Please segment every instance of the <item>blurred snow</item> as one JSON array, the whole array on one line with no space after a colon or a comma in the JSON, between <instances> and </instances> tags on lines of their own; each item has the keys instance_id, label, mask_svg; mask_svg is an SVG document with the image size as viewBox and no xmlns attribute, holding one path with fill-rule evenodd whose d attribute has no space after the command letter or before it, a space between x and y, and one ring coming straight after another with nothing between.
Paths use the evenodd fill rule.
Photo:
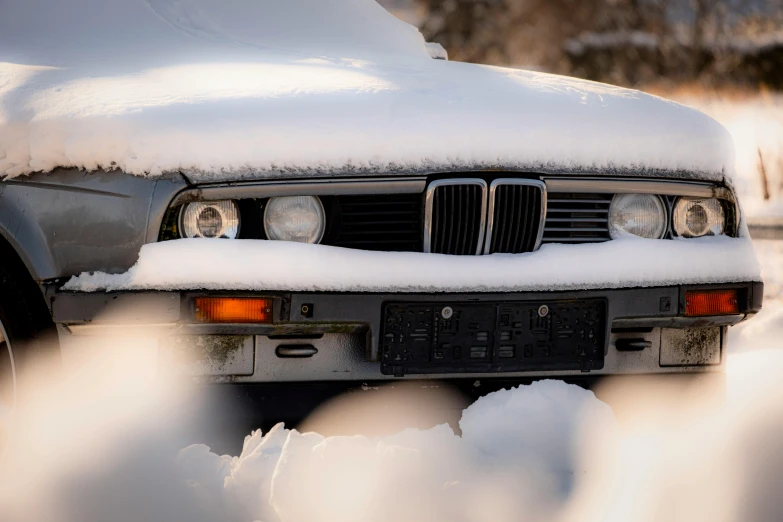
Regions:
<instances>
[{"instance_id":1,"label":"blurred snow","mask_svg":"<svg viewBox=\"0 0 783 522\"><path fill-rule=\"evenodd\" d=\"M754 240L753 243L757 258L761 268L761 273L764 284L765 299L777 300L783 302L783 240Z\"/></svg>"},{"instance_id":2,"label":"blurred snow","mask_svg":"<svg viewBox=\"0 0 783 522\"><path fill-rule=\"evenodd\" d=\"M761 312L754 318L731 328L729 332L729 348L733 354L757 350L783 350L783 301L777 300L767 300L764 304Z\"/></svg>"},{"instance_id":3,"label":"blurred snow","mask_svg":"<svg viewBox=\"0 0 783 522\"><path fill-rule=\"evenodd\" d=\"M618 423L610 408L590 391L558 381L543 381L487 395L463 411L458 435L446 424L423 430L411 429L387 436L324 436L278 426L267 433L256 431L246 437L240 455L217 455L204 445L178 446L190 394L119 373L119 365L56 382L42 381L42 400L24 414L14 450L0 468L0 519L4 522L364 522L368 520L422 522L457 520L464 522L546 520L558 522L700 520L743 522L778 520L783 512L779 492L783 482L783 421L782 350L765 350L755 333L748 329L742 338L750 351L729 356L727 401L716 403L714 390L648 381L641 375L625 385L610 383L595 393L631 414ZM351 409L331 412L338 417L352 415ZM377 415L388 415L382 403L376 404Z\"/></svg>"}]
</instances>

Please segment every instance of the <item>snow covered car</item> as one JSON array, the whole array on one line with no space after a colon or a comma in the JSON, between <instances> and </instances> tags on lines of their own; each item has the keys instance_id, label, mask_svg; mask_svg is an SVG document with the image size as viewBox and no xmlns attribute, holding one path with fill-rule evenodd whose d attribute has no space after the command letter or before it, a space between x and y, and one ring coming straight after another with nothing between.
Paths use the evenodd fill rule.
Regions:
<instances>
[{"instance_id":1,"label":"snow covered car","mask_svg":"<svg viewBox=\"0 0 783 522\"><path fill-rule=\"evenodd\" d=\"M0 323L5 344L2 381L9 391L21 377L31 338L55 328L64 360L84 341L142 334L154 340L161 360L177 359L176 367L210 381L240 383L361 382L422 378L520 378L721 372L726 364L726 328L759 311L763 294L758 267L731 181L734 148L726 129L697 111L640 92L534 72L436 60L419 33L372 2L247 2L118 0L62 3L37 0L8 6L0 30L0 140L0 202L1 260ZM51 24L26 32L24 10L50 8ZM43 34L55 46L31 45Z\"/></svg>"}]
</instances>

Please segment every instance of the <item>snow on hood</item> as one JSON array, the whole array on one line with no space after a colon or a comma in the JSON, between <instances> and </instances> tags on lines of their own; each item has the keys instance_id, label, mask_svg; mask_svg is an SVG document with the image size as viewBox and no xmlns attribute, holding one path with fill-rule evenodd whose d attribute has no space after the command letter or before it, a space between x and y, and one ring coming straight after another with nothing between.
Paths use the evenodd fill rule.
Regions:
<instances>
[{"instance_id":1,"label":"snow on hood","mask_svg":"<svg viewBox=\"0 0 783 522\"><path fill-rule=\"evenodd\" d=\"M143 245L137 263L127 272L120 274L86 273L73 277L63 286L64 290L87 291L215 289L265 291L456 292L544 291L657 286L754 281L761 281L759 269L750 238L705 237L700 239L663 241L637 238L627 238L601 243L575 245L547 244L534 253L479 256L456 256L403 252L374 252L280 241L185 239Z\"/></svg>"},{"instance_id":2,"label":"snow on hood","mask_svg":"<svg viewBox=\"0 0 783 522\"><path fill-rule=\"evenodd\" d=\"M495 167L552 171L661 175L719 180L733 171L733 144L723 126L696 110L632 90L534 72L433 60L419 31L394 17L370 0L27 0L4 5L0 24L0 174L9 177L61 167L118 168L133 174L154 176L169 171L183 171L196 182L279 176L430 171Z\"/></svg>"}]
</instances>

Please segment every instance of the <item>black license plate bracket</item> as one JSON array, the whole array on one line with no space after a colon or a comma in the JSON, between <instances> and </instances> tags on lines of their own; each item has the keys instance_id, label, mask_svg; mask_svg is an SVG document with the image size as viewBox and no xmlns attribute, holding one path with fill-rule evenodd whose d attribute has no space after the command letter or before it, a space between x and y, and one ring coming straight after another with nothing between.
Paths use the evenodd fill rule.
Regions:
<instances>
[{"instance_id":1,"label":"black license plate bracket","mask_svg":"<svg viewBox=\"0 0 783 522\"><path fill-rule=\"evenodd\" d=\"M523 372L534 371L589 371L603 368L605 349L606 303L604 299L568 300L509 302L388 302L383 305L383 329L381 333L381 370L384 375Z\"/></svg>"}]
</instances>

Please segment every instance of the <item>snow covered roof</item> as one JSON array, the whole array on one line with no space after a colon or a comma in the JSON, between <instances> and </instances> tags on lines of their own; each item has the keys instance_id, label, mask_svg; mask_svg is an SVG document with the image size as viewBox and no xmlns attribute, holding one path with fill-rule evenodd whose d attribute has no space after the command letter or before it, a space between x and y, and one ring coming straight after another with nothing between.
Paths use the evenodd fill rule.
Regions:
<instances>
[{"instance_id":1,"label":"snow covered roof","mask_svg":"<svg viewBox=\"0 0 783 522\"><path fill-rule=\"evenodd\" d=\"M393 17L372 0L29 0L4 4L0 24L0 175L15 176L59 167L118 168L141 176L181 170L198 182L266 176L404 172L491 167L700 177L717 180L733 170L733 147L729 134L715 121L697 111L635 91L534 72L433 60L419 31Z\"/></svg>"}]
</instances>

